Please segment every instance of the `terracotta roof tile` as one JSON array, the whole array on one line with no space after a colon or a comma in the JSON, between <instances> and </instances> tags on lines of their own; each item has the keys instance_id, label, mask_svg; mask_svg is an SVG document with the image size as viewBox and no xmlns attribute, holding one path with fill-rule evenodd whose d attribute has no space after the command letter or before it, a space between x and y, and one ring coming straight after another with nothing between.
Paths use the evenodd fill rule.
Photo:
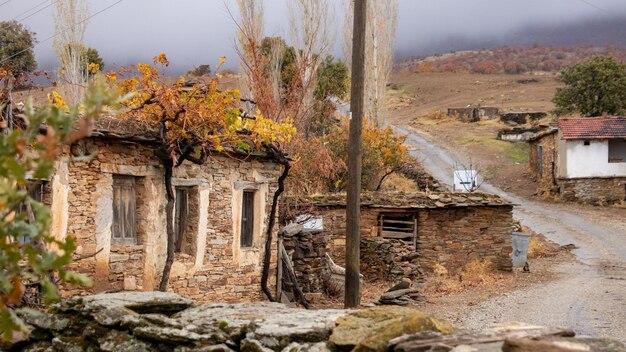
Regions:
<instances>
[{"instance_id":1,"label":"terracotta roof tile","mask_svg":"<svg viewBox=\"0 0 626 352\"><path fill-rule=\"evenodd\" d=\"M562 132L563 139L605 139L626 138L626 117L599 117L597 118L564 118L558 120L559 127Z\"/></svg>"}]
</instances>

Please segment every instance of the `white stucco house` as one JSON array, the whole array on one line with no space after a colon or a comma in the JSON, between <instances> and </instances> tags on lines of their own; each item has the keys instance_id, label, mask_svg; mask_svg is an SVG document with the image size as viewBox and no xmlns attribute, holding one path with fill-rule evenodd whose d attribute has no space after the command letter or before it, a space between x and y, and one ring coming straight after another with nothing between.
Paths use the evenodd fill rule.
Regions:
<instances>
[{"instance_id":1,"label":"white stucco house","mask_svg":"<svg viewBox=\"0 0 626 352\"><path fill-rule=\"evenodd\" d=\"M552 128L530 140L530 158L531 168L538 182L538 192L545 194L558 194L561 199L603 204L622 202L626 200L626 117L600 117L596 118L560 118L556 127Z\"/></svg>"}]
</instances>

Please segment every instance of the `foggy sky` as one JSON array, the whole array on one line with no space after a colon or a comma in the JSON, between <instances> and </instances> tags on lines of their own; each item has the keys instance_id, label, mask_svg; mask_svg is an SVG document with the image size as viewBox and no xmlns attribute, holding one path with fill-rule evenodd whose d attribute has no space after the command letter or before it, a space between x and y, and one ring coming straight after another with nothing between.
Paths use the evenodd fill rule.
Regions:
<instances>
[{"instance_id":1,"label":"foggy sky","mask_svg":"<svg viewBox=\"0 0 626 352\"><path fill-rule=\"evenodd\" d=\"M172 63L171 72L178 73L207 62L213 66L221 55L227 56L227 68L237 69L237 57L234 49L235 37L235 27L227 8L236 13L235 0L124 0L113 7L95 16L90 20L85 39L87 46L97 48L109 69L124 64L149 60L161 51L165 52ZM519 29L535 26L564 24L587 19L601 21L626 15L626 1L622 0L399 0L399 12L397 38L397 53L406 56L426 53L439 42L451 37L472 39L487 38L496 38L501 35L514 33ZM58 64L52 48L52 39L43 41L53 35L52 6L22 21L26 25L37 34L38 44L34 49L40 68L48 69ZM288 38L286 29L288 25L286 0L266 0L265 35L281 35ZM41 3L41 0L13 0L0 7L0 21L13 19L19 14ZM335 5L337 37L334 54L341 57L342 40L341 36L342 20L340 0L331 0ZM118 1L116 0L89 0L90 12L95 13ZM46 4L16 19L25 17L38 9L43 8Z\"/></svg>"}]
</instances>

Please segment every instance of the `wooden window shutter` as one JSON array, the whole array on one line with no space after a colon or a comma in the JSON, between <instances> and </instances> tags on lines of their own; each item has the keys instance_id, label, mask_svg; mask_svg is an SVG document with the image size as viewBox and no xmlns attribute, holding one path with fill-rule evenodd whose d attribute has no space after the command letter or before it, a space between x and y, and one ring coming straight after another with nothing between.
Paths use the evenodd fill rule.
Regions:
<instances>
[{"instance_id":1,"label":"wooden window shutter","mask_svg":"<svg viewBox=\"0 0 626 352\"><path fill-rule=\"evenodd\" d=\"M175 247L175 252L181 252L185 238L185 232L187 225L188 201L188 188L176 188L176 193L175 214L174 225Z\"/></svg>"},{"instance_id":2,"label":"wooden window shutter","mask_svg":"<svg viewBox=\"0 0 626 352\"><path fill-rule=\"evenodd\" d=\"M253 245L254 211L254 201L255 191L244 191L243 194L242 205L241 226L240 247L250 247Z\"/></svg>"},{"instance_id":3,"label":"wooden window shutter","mask_svg":"<svg viewBox=\"0 0 626 352\"><path fill-rule=\"evenodd\" d=\"M136 224L135 217L136 211L135 188L135 178L131 176L114 176L113 181L113 215L112 236L113 242L135 244L136 242Z\"/></svg>"}]
</instances>

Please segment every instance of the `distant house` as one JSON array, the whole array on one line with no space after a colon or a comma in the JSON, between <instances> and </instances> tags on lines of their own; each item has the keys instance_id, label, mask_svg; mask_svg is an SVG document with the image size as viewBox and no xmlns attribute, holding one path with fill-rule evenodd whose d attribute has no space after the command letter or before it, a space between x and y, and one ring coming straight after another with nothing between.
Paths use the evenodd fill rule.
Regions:
<instances>
[{"instance_id":1,"label":"distant house","mask_svg":"<svg viewBox=\"0 0 626 352\"><path fill-rule=\"evenodd\" d=\"M558 120L558 127L547 129L530 140L530 161L531 169L538 182L538 193L555 195L564 200L596 204L608 204L626 201L626 117L601 117L599 118L566 118Z\"/></svg>"}]
</instances>

